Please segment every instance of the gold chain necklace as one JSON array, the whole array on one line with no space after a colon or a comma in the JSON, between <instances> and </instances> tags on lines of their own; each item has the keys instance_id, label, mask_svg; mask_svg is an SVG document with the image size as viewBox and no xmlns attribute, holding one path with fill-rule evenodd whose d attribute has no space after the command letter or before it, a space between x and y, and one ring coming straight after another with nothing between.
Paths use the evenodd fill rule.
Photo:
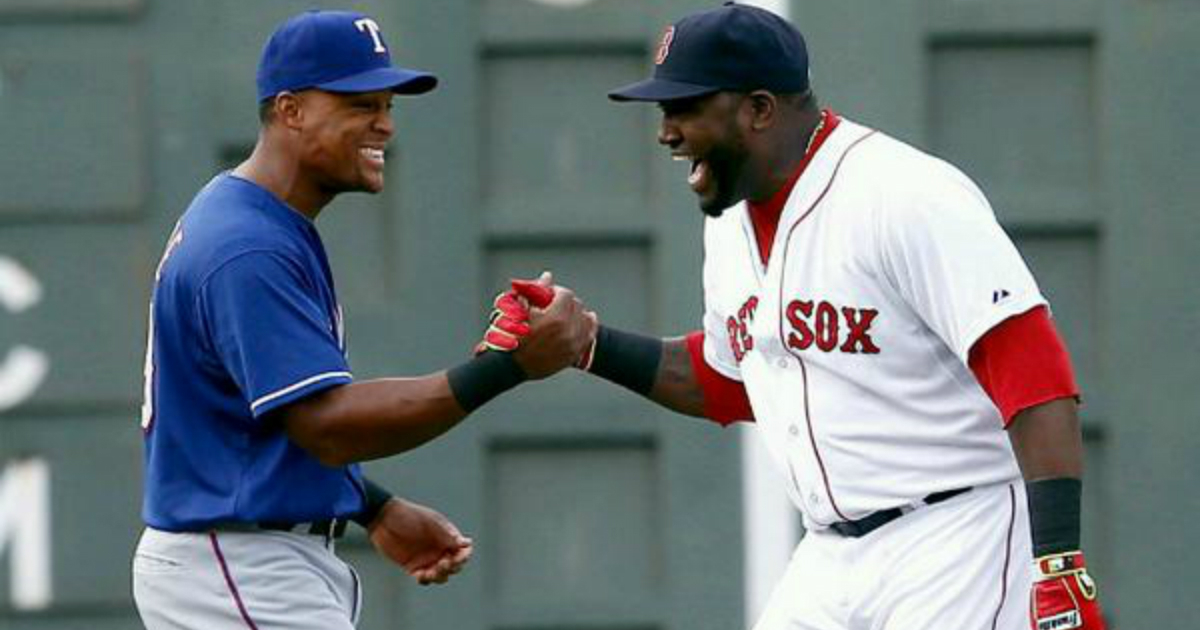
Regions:
<instances>
[{"instance_id":1,"label":"gold chain necklace","mask_svg":"<svg viewBox=\"0 0 1200 630\"><path fill-rule=\"evenodd\" d=\"M821 133L825 124L826 118L823 112L816 126L815 126L808 139L805 151L805 156L809 155L816 139Z\"/></svg>"}]
</instances>

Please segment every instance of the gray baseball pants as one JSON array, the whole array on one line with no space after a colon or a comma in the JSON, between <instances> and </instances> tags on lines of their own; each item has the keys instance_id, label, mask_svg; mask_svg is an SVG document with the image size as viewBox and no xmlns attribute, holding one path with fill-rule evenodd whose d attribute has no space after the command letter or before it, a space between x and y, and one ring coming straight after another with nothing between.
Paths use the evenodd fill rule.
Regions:
<instances>
[{"instance_id":1,"label":"gray baseball pants","mask_svg":"<svg viewBox=\"0 0 1200 630\"><path fill-rule=\"evenodd\" d=\"M146 630L353 630L358 620L361 603L361 590L355 570L335 555L333 541L325 536L278 531L249 531L169 532L145 528L133 559L133 595Z\"/></svg>"}]
</instances>

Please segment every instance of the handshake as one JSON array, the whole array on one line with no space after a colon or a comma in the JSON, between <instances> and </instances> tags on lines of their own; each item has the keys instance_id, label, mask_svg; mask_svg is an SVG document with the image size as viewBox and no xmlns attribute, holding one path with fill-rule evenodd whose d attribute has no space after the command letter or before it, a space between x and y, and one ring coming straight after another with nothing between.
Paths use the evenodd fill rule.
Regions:
<instances>
[{"instance_id":1,"label":"handshake","mask_svg":"<svg viewBox=\"0 0 1200 630\"><path fill-rule=\"evenodd\" d=\"M491 351L510 353L529 379L542 379L570 366L586 370L590 367L599 323L596 313L587 309L569 288L554 285L550 272L544 272L536 281L513 279L511 289L496 296L488 327L482 339L475 347L475 354Z\"/></svg>"}]
</instances>

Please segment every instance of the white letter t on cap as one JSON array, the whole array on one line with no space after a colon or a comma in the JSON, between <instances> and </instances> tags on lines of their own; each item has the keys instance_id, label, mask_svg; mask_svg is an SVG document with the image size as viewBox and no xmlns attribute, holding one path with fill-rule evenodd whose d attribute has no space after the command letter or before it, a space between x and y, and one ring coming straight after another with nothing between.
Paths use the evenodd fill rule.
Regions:
<instances>
[{"instance_id":1,"label":"white letter t on cap","mask_svg":"<svg viewBox=\"0 0 1200 630\"><path fill-rule=\"evenodd\" d=\"M378 53L385 53L387 51L379 34L380 28L376 22L369 18L363 18L355 21L354 24L360 32L369 33L373 40L374 44L374 51Z\"/></svg>"}]
</instances>

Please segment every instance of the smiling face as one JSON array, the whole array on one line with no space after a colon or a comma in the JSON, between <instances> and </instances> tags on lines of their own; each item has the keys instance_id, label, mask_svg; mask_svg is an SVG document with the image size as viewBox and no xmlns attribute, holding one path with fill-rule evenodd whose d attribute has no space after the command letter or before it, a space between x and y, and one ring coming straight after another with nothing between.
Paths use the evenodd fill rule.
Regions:
<instances>
[{"instance_id":1,"label":"smiling face","mask_svg":"<svg viewBox=\"0 0 1200 630\"><path fill-rule=\"evenodd\" d=\"M659 143L669 148L675 160L690 161L691 167L687 182L698 198L700 209L708 216L720 216L725 209L746 198L748 188L750 155L747 145L742 113L743 95L731 92L718 93L692 98L660 102L662 119L658 137Z\"/></svg>"},{"instance_id":2,"label":"smiling face","mask_svg":"<svg viewBox=\"0 0 1200 630\"><path fill-rule=\"evenodd\" d=\"M395 130L391 116L393 92L387 91L347 94L332 93L319 90L307 90L296 95L303 113L298 126L298 163L302 177L322 193L329 196L352 191L381 192L384 185L385 148Z\"/></svg>"}]
</instances>

